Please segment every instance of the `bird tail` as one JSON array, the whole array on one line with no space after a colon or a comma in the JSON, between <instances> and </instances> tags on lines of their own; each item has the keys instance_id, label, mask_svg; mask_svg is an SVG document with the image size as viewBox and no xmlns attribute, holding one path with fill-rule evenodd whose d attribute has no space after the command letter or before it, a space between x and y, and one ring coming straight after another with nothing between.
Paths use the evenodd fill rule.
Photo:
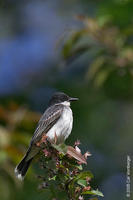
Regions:
<instances>
[{"instance_id":1,"label":"bird tail","mask_svg":"<svg viewBox=\"0 0 133 200\"><path fill-rule=\"evenodd\" d=\"M29 148L25 156L24 157L16 167L15 169L15 173L16 177L20 180L23 180L26 174L31 162L32 162L33 158L34 157L30 157L29 154L31 149Z\"/></svg>"}]
</instances>

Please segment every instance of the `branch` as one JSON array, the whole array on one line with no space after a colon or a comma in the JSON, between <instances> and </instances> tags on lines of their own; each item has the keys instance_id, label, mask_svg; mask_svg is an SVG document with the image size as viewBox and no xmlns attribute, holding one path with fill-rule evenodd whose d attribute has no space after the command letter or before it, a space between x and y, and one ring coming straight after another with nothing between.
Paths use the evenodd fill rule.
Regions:
<instances>
[{"instance_id":1,"label":"branch","mask_svg":"<svg viewBox=\"0 0 133 200\"><path fill-rule=\"evenodd\" d=\"M42 170L42 175L37 176L40 180L39 189L41 189L45 192L48 192L51 200L83 200L86 195L88 197L103 196L103 195L100 191L92 189L90 182L93 177L93 174L89 171L83 171L83 164L87 164L87 157L91 155L88 151L83 155L82 156L81 151L78 146L79 144L79 140L75 143L74 147L70 146L66 146L65 144L57 145L45 141L45 143L41 144L42 149L40 159L40 166Z\"/></svg>"}]
</instances>

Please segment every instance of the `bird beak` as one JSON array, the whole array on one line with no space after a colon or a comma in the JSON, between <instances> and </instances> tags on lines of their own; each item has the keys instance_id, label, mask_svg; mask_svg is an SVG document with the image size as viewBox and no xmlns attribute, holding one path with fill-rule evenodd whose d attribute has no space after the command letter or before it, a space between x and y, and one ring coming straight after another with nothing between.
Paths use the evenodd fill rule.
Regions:
<instances>
[{"instance_id":1,"label":"bird beak","mask_svg":"<svg viewBox=\"0 0 133 200\"><path fill-rule=\"evenodd\" d=\"M80 99L76 98L70 97L69 100L70 101L76 101Z\"/></svg>"}]
</instances>

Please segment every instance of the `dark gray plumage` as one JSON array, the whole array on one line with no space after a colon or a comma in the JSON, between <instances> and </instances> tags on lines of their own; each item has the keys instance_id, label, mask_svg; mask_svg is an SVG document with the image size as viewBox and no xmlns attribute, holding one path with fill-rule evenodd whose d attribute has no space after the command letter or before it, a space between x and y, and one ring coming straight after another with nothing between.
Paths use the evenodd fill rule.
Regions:
<instances>
[{"instance_id":1,"label":"dark gray plumage","mask_svg":"<svg viewBox=\"0 0 133 200\"><path fill-rule=\"evenodd\" d=\"M60 104L58 105L53 105L48 108L45 112L40 119L38 123L37 129L35 131L33 136L31 140L31 145L37 142L41 139L42 134L44 133L46 134L50 129L58 120L60 117L63 110L63 108L64 106Z\"/></svg>"}]
</instances>

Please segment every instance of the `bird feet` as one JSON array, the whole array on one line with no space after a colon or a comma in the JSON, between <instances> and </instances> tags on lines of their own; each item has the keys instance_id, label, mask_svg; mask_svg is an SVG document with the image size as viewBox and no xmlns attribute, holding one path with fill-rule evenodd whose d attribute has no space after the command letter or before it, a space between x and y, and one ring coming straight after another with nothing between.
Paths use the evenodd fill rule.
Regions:
<instances>
[{"instance_id":1,"label":"bird feet","mask_svg":"<svg viewBox=\"0 0 133 200\"><path fill-rule=\"evenodd\" d=\"M55 131L54 142L55 145L57 142L57 136Z\"/></svg>"},{"instance_id":2,"label":"bird feet","mask_svg":"<svg viewBox=\"0 0 133 200\"><path fill-rule=\"evenodd\" d=\"M47 134L43 134L43 135L40 141L36 143L36 146L40 147L42 143L46 143L46 141L48 137L48 136L45 135Z\"/></svg>"},{"instance_id":3,"label":"bird feet","mask_svg":"<svg viewBox=\"0 0 133 200\"><path fill-rule=\"evenodd\" d=\"M40 147L42 143L46 143L48 137L49 142L52 143L56 144L57 142L57 135L55 131L54 140L55 141L51 141L48 136L45 135L47 134L43 134L43 135L40 141L35 144L37 145L35 146Z\"/></svg>"}]
</instances>

